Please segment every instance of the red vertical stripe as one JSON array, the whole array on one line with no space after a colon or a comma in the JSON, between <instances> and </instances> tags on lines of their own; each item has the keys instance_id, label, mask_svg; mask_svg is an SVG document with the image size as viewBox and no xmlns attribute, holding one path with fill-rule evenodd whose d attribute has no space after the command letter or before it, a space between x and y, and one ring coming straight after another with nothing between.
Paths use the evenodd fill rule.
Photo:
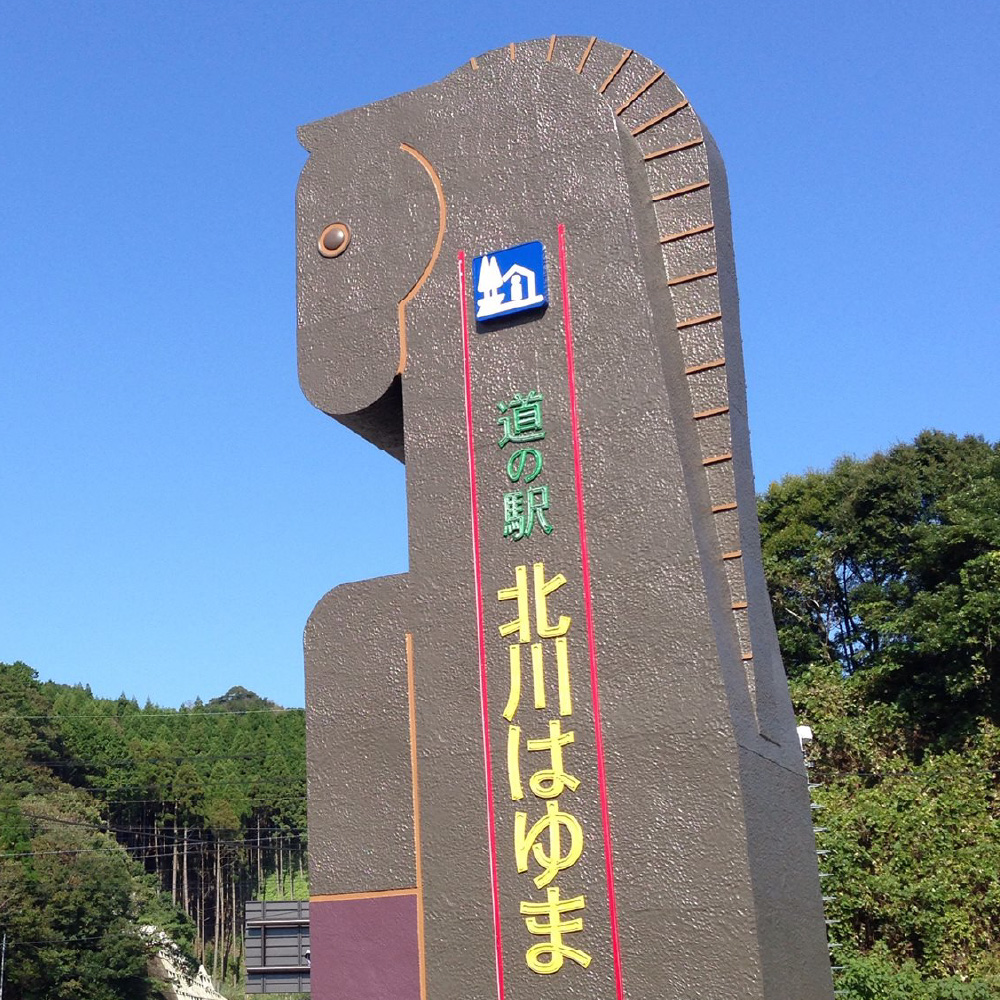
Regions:
<instances>
[{"instance_id":1,"label":"red vertical stripe","mask_svg":"<svg viewBox=\"0 0 1000 1000\"><path fill-rule=\"evenodd\" d=\"M478 514L478 499L475 460L470 347L466 287L465 254L460 251L458 255L458 272L464 365L465 394L473 547L474 581L475 585L480 677L482 724L487 805L487 831L490 856L493 912L495 936L497 995L499 1000L504 1000L504 989L494 804L491 775L491 752L488 722L486 652Z\"/></svg>"},{"instance_id":2,"label":"red vertical stripe","mask_svg":"<svg viewBox=\"0 0 1000 1000\"><path fill-rule=\"evenodd\" d=\"M570 409L574 457L576 494L580 539L583 589L590 659L590 673L598 773L604 840L606 873L608 889L609 910L617 1000L624 1000L621 956L613 865L613 852L610 825L598 680L590 575L590 567L585 518L582 463L576 393L572 325L569 295L564 224L558 224L558 249L568 377Z\"/></svg>"}]
</instances>

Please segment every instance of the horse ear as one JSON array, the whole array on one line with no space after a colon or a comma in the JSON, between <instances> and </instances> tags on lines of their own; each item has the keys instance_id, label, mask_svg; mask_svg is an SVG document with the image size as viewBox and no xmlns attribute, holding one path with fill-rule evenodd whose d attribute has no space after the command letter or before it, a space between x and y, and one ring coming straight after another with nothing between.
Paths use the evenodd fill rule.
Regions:
<instances>
[{"instance_id":1,"label":"horse ear","mask_svg":"<svg viewBox=\"0 0 1000 1000\"><path fill-rule=\"evenodd\" d=\"M315 122L298 127L297 134L300 144L310 153L314 152L323 128L320 122Z\"/></svg>"}]
</instances>

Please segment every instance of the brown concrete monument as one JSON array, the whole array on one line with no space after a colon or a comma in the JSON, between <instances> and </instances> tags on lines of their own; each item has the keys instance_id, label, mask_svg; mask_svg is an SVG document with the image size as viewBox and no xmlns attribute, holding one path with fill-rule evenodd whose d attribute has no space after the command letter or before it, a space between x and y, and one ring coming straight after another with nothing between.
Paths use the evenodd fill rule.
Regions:
<instances>
[{"instance_id":1,"label":"brown concrete monument","mask_svg":"<svg viewBox=\"0 0 1000 1000\"><path fill-rule=\"evenodd\" d=\"M437 84L302 127L299 136L310 154L297 191L299 373L309 401L407 465L409 573L337 587L320 601L306 628L312 991L317 1000L830 1000L832 989L806 780L761 566L725 174L718 151L682 92L646 57L591 37L560 37L514 44L474 59Z\"/></svg>"}]
</instances>

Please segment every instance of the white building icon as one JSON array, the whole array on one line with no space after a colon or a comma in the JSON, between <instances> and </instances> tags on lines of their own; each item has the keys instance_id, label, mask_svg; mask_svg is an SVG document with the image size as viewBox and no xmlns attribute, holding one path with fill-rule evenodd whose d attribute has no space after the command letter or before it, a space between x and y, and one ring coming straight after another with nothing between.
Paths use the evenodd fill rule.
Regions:
<instances>
[{"instance_id":1,"label":"white building icon","mask_svg":"<svg viewBox=\"0 0 1000 1000\"><path fill-rule=\"evenodd\" d=\"M487 256L483 260L480 270L477 291L481 294L477 301L476 319L482 319L544 303L544 297L537 292L537 274L531 269L516 263L502 274L495 256Z\"/></svg>"}]
</instances>

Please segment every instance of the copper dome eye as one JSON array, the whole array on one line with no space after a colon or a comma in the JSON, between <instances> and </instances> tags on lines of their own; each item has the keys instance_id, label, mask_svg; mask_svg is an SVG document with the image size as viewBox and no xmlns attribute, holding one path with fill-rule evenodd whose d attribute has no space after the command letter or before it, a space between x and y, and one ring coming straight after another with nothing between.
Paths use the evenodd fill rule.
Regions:
<instances>
[{"instance_id":1,"label":"copper dome eye","mask_svg":"<svg viewBox=\"0 0 1000 1000\"><path fill-rule=\"evenodd\" d=\"M345 224L337 222L325 227L318 238L318 248L321 255L328 258L336 257L343 253L349 245L351 236L349 227Z\"/></svg>"}]
</instances>

